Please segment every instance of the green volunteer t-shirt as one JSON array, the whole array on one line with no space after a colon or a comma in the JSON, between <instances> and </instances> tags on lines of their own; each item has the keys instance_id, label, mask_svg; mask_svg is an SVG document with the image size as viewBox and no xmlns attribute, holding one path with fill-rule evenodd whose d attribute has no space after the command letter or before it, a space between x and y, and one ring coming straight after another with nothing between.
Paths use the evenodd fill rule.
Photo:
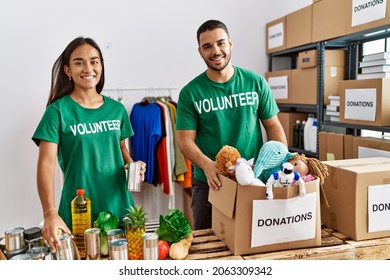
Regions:
<instances>
[{"instance_id":1,"label":"green volunteer t-shirt","mask_svg":"<svg viewBox=\"0 0 390 280\"><path fill-rule=\"evenodd\" d=\"M37 145L43 140L58 144L58 161L64 176L64 181L59 208L59 214L71 230L71 202L76 195L76 189L81 188L85 189L85 195L91 200L92 224L96 219L101 210L111 211L120 221L125 214L130 205L134 205L133 198L126 185L126 174L119 142L134 135L125 107L121 103L104 96L104 104L95 110L82 107L68 95L67 95L48 106L32 138Z\"/></svg>"},{"instance_id":2,"label":"green volunteer t-shirt","mask_svg":"<svg viewBox=\"0 0 390 280\"><path fill-rule=\"evenodd\" d=\"M203 153L211 159L215 161L215 156L224 145L229 145L235 147L240 153L242 157L247 159L256 158L263 143L260 120L268 119L276 115L279 111L269 86L265 79L261 76L251 71L243 69L238 67L234 67L234 75L230 80L224 83L218 83L210 80L204 72L195 78L182 89L179 96L177 111L176 130L197 130L195 142ZM194 166L194 177L199 180L206 182L207 180L203 171L198 166Z\"/></svg>"}]
</instances>

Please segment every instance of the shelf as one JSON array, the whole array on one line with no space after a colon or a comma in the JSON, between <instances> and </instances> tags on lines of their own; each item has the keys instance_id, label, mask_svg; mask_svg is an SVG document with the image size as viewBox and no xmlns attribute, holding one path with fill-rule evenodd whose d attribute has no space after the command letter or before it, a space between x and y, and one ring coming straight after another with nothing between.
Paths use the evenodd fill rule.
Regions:
<instances>
[{"instance_id":1,"label":"shelf","mask_svg":"<svg viewBox=\"0 0 390 280\"><path fill-rule=\"evenodd\" d=\"M281 112L293 112L295 111L300 112L317 113L318 111L319 106L317 105L313 105L295 104L277 104Z\"/></svg>"},{"instance_id":2,"label":"shelf","mask_svg":"<svg viewBox=\"0 0 390 280\"><path fill-rule=\"evenodd\" d=\"M342 123L336 122L324 121L322 124L322 125L329 126L339 127L355 129L364 130L369 130L383 132L390 132L390 127L374 126L365 125L357 124Z\"/></svg>"}]
</instances>

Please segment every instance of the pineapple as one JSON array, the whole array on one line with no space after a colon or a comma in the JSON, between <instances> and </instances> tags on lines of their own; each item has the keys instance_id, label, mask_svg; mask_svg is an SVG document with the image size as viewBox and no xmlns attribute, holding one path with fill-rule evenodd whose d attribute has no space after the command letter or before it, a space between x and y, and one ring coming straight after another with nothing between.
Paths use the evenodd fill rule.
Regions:
<instances>
[{"instance_id":1,"label":"pineapple","mask_svg":"<svg viewBox=\"0 0 390 280\"><path fill-rule=\"evenodd\" d=\"M147 222L146 213L142 205L140 206L132 206L128 209L129 213L125 215L123 219L126 229L126 238L128 242L128 256L129 260L143 260L143 240L142 235L146 233L146 229L145 224Z\"/></svg>"}]
</instances>

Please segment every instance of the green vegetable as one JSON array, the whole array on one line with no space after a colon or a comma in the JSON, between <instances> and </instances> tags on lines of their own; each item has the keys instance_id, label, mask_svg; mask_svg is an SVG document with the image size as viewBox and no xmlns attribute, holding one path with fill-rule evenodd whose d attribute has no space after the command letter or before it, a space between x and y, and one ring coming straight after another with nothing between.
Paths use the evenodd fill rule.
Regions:
<instances>
[{"instance_id":1,"label":"green vegetable","mask_svg":"<svg viewBox=\"0 0 390 280\"><path fill-rule=\"evenodd\" d=\"M101 211L98 217L94 223L94 227L99 228L100 230L100 251L102 256L108 255L108 247L107 232L118 227L119 221L117 217L115 215L108 211Z\"/></svg>"},{"instance_id":2,"label":"green vegetable","mask_svg":"<svg viewBox=\"0 0 390 280\"><path fill-rule=\"evenodd\" d=\"M181 211L177 209L171 209L166 216L160 215L159 222L159 226L156 232L160 240L164 240L171 244L179 241L187 237L192 230L191 230L189 222Z\"/></svg>"}]
</instances>

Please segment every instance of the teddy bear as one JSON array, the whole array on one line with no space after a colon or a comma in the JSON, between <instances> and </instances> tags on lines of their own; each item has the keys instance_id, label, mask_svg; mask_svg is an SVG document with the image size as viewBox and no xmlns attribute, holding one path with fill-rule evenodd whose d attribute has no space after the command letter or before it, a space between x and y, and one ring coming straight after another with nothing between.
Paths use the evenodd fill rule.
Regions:
<instances>
[{"instance_id":1,"label":"teddy bear","mask_svg":"<svg viewBox=\"0 0 390 280\"><path fill-rule=\"evenodd\" d=\"M216 167L221 171L222 175L223 175L231 179L236 180L235 178L235 174L234 170L229 170L229 168L236 165L237 161L237 159L241 157L240 153L237 149L233 147L228 145L224 145L217 154L215 158L216 163Z\"/></svg>"}]
</instances>

